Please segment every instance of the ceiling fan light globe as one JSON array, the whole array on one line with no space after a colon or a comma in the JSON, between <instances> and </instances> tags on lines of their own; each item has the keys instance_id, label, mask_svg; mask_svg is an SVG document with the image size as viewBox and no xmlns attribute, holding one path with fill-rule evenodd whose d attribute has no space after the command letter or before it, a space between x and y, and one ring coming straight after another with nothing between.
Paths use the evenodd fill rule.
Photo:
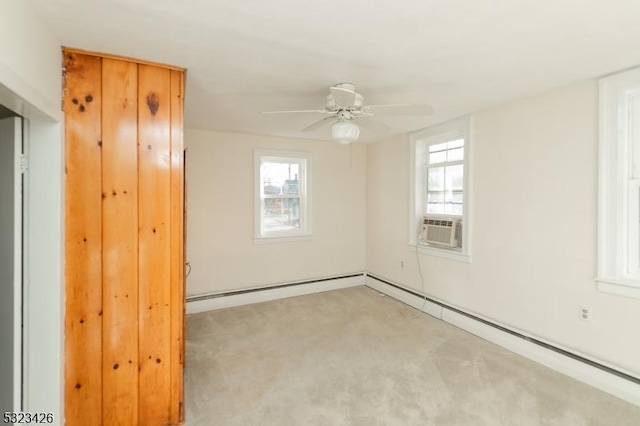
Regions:
<instances>
[{"instance_id":1,"label":"ceiling fan light globe","mask_svg":"<svg viewBox=\"0 0 640 426\"><path fill-rule=\"evenodd\" d=\"M336 141L342 144L348 144L357 140L359 137L360 128L355 123L347 121L340 121L332 124L332 138Z\"/></svg>"}]
</instances>

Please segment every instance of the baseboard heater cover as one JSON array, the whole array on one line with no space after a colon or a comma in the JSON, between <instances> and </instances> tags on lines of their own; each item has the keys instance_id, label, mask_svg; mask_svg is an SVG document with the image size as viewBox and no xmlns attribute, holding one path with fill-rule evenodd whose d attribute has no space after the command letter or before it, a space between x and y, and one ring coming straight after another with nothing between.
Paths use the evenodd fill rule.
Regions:
<instances>
[{"instance_id":1,"label":"baseboard heater cover","mask_svg":"<svg viewBox=\"0 0 640 426\"><path fill-rule=\"evenodd\" d=\"M485 319L469 313L427 296L426 299L429 303L440 306L444 310L451 311L455 315L462 316L525 341L569 358L573 360L607 373L636 385L640 385L640 378L634 376L561 348L507 328ZM377 276L368 273L366 277L407 293L424 300L426 296L417 292L403 287ZM637 405L639 400L626 400ZM447 320L446 315L443 315L443 321L452 322Z\"/></svg>"},{"instance_id":2,"label":"baseboard heater cover","mask_svg":"<svg viewBox=\"0 0 640 426\"><path fill-rule=\"evenodd\" d=\"M365 272L357 273L299 281L232 291L190 296L186 297L187 307L187 314L202 312L210 310L261 302L300 295L309 294L336 289L364 285Z\"/></svg>"}]
</instances>

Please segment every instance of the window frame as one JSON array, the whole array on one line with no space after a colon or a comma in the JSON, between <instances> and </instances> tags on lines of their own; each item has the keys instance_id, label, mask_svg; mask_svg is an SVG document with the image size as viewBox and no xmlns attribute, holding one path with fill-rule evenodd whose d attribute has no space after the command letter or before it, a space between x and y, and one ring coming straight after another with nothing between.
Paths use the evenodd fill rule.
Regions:
<instances>
[{"instance_id":1,"label":"window frame","mask_svg":"<svg viewBox=\"0 0 640 426\"><path fill-rule=\"evenodd\" d=\"M640 298L640 228L638 224L640 217L640 67L602 78L599 82L599 126L598 157L598 239L597 244L598 254L596 283L600 291L631 297ZM635 268L635 273L629 270Z\"/></svg>"},{"instance_id":2,"label":"window frame","mask_svg":"<svg viewBox=\"0 0 640 426\"><path fill-rule=\"evenodd\" d=\"M254 153L254 242L258 243L271 242L278 242L297 241L312 238L311 209L311 154L307 152L255 148ZM263 194L262 177L262 164L265 162L297 163L299 167L298 185L299 194L282 194L272 195ZM273 198L291 199L295 198L299 199L300 217L300 228L295 230L264 231L264 200Z\"/></svg>"},{"instance_id":3,"label":"window frame","mask_svg":"<svg viewBox=\"0 0 640 426\"><path fill-rule=\"evenodd\" d=\"M471 263L472 254L471 199L472 186L471 171L472 142L471 138L472 130L472 116L466 116L411 133L410 138L410 199L408 236L409 246L420 253L449 259L467 263ZM428 146L445 142L450 142L458 139L464 139L464 157L461 163L463 167L463 215L447 214L427 214L436 217L457 217L462 219L462 248L449 248L418 242L418 234L421 229L422 217L426 215L427 164Z\"/></svg>"}]
</instances>

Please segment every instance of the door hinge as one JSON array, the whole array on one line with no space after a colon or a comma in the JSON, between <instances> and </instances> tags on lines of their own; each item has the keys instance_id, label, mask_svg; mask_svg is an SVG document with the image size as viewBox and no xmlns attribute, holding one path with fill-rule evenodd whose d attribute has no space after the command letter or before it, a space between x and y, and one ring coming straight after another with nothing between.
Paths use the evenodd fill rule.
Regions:
<instances>
[{"instance_id":1,"label":"door hinge","mask_svg":"<svg viewBox=\"0 0 640 426\"><path fill-rule=\"evenodd\" d=\"M20 170L23 175L28 169L28 163L27 158L25 154L20 154Z\"/></svg>"}]
</instances>

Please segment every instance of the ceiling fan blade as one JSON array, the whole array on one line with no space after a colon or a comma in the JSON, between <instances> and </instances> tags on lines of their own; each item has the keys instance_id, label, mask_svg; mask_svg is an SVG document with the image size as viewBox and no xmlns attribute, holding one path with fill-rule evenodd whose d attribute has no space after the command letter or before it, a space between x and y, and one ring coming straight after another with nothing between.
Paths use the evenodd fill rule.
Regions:
<instances>
[{"instance_id":1,"label":"ceiling fan blade","mask_svg":"<svg viewBox=\"0 0 640 426\"><path fill-rule=\"evenodd\" d=\"M372 114L385 115L414 115L418 116L423 115L428 115L433 113L433 107L426 105L404 104L390 104L386 105L368 105L362 108L363 112Z\"/></svg>"},{"instance_id":2,"label":"ceiling fan blade","mask_svg":"<svg viewBox=\"0 0 640 426\"><path fill-rule=\"evenodd\" d=\"M334 112L326 110L304 110L274 111L264 111L260 113L263 114L278 114L297 113L319 113L324 114L328 113L330 114Z\"/></svg>"},{"instance_id":3,"label":"ceiling fan blade","mask_svg":"<svg viewBox=\"0 0 640 426\"><path fill-rule=\"evenodd\" d=\"M330 90L332 96L334 100L336 105L344 107L350 107L354 106L356 97L356 92L345 88L337 87L331 87Z\"/></svg>"},{"instance_id":4,"label":"ceiling fan blade","mask_svg":"<svg viewBox=\"0 0 640 426\"><path fill-rule=\"evenodd\" d=\"M371 118L367 117L362 117L357 119L356 123L361 127L372 132L377 133L387 133L391 129L385 124Z\"/></svg>"},{"instance_id":5,"label":"ceiling fan blade","mask_svg":"<svg viewBox=\"0 0 640 426\"><path fill-rule=\"evenodd\" d=\"M335 116L328 116L318 121L303 129L302 128L302 132L307 132L315 130L325 125L330 123L331 121L335 121Z\"/></svg>"}]
</instances>

